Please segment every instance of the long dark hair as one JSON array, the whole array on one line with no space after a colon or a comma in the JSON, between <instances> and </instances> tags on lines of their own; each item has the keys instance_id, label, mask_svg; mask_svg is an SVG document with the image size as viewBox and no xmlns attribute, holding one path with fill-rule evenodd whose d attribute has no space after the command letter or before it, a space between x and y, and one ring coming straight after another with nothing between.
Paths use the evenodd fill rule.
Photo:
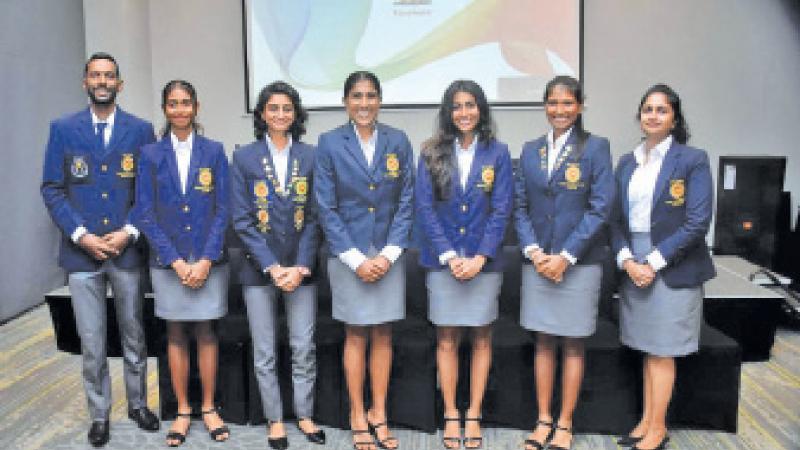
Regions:
<instances>
[{"instance_id":1,"label":"long dark hair","mask_svg":"<svg viewBox=\"0 0 800 450\"><path fill-rule=\"evenodd\" d=\"M453 144L455 140L461 133L455 125L452 120L454 96L459 92L469 93L474 97L479 110L479 119L475 129L476 139L483 143L489 142L495 138L495 127L490 108L484 92L478 84L471 80L456 80L449 85L442 98L436 121L436 129L433 137L423 143L421 153L432 179L435 197L440 200L447 198L451 187L453 167L453 157L454 153Z\"/></svg>"},{"instance_id":2,"label":"long dark hair","mask_svg":"<svg viewBox=\"0 0 800 450\"><path fill-rule=\"evenodd\" d=\"M561 87L567 90L576 100L578 104L583 105L585 100L582 86L578 80L573 77L564 75L559 75L550 80L546 85L543 96L543 102L546 103L556 87ZM579 113L574 123L572 129L577 141L577 149L576 154L580 155L590 134L584 129L583 122L582 113Z\"/></svg>"},{"instance_id":3,"label":"long dark hair","mask_svg":"<svg viewBox=\"0 0 800 450\"><path fill-rule=\"evenodd\" d=\"M661 93L665 95L673 110L674 116L674 126L670 133L677 142L684 145L690 139L691 135L681 107L681 101L677 93L669 86L661 83L652 86L646 91L642 97L637 111L636 118L639 122L641 119L641 111L644 104L649 96L655 93Z\"/></svg>"},{"instance_id":4,"label":"long dark hair","mask_svg":"<svg viewBox=\"0 0 800 450\"><path fill-rule=\"evenodd\" d=\"M253 115L254 135L257 140L262 140L268 131L268 127L262 116L263 111L271 96L275 94L285 94L292 102L295 115L293 122L288 130L293 140L297 141L306 131L305 123L308 117L307 111L303 108L299 94L292 86L285 82L281 81L276 81L262 88L259 94Z\"/></svg>"},{"instance_id":5,"label":"long dark hair","mask_svg":"<svg viewBox=\"0 0 800 450\"><path fill-rule=\"evenodd\" d=\"M162 90L162 104L161 102L162 111L165 111L168 98L171 92L176 89L181 89L188 93L196 111L198 104L196 91L192 84L187 81L179 79L168 81ZM167 137L171 131L171 126L168 120L166 122L160 133L162 137ZM192 127L197 134L202 134L203 128L196 120L196 116L192 120Z\"/></svg>"}]
</instances>

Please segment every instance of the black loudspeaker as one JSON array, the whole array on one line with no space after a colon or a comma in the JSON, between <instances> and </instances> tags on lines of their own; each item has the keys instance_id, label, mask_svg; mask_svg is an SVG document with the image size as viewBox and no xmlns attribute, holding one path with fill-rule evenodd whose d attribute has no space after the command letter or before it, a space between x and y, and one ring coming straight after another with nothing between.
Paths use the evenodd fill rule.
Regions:
<instances>
[{"instance_id":1,"label":"black loudspeaker","mask_svg":"<svg viewBox=\"0 0 800 450\"><path fill-rule=\"evenodd\" d=\"M717 192L717 209L714 234L714 253L721 255L739 255L754 263L770 269L774 269L778 242L778 233L779 213L783 190L786 162L786 157L758 156L720 156Z\"/></svg>"}]
</instances>

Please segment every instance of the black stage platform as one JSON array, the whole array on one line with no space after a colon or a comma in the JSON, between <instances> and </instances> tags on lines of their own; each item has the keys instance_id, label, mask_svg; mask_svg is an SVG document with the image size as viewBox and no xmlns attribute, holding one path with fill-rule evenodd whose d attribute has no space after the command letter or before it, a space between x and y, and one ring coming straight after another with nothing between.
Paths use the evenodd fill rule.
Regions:
<instances>
[{"instance_id":1,"label":"black stage platform","mask_svg":"<svg viewBox=\"0 0 800 450\"><path fill-rule=\"evenodd\" d=\"M735 260L714 258L720 276L706 285L705 318L701 336L701 349L697 354L678 360L678 377L669 415L671 426L736 432L741 361L767 359L774 339L776 312L782 298L771 291L751 284L744 275L736 273ZM437 387L435 360L435 329L426 319L427 303L423 272L416 264L416 255L407 258L407 318L394 325L394 356L388 408L390 420L396 424L430 432L441 426L442 406ZM625 433L637 420L641 403L641 355L620 345L614 316L615 304L609 287L602 303L597 333L587 340L585 378L575 419L576 430L582 432ZM501 318L494 324L493 363L485 399L483 416L486 423L521 429L531 429L536 418L533 370L534 336L518 326L520 255L515 246L504 249L508 261L501 297ZM232 423L264 423L252 366L252 351L241 290L234 277L229 292L229 314L217 323L220 334L220 365L217 398L226 420ZM329 288L325 279L320 283L317 334L318 374L315 416L321 424L342 428L348 428L348 403L341 364L343 337L343 325L331 319ZM149 294L145 303L148 353L159 358L160 413L165 420L174 417L176 406L169 380L163 322L153 316L152 298ZM67 288L61 288L46 295L53 320L58 349L79 354L80 348ZM286 410L290 410L290 384L286 330L283 326L278 332L281 383ZM459 402L466 403L469 342L462 345ZM119 356L120 352L112 300L109 295L109 355ZM199 380L191 379L191 390L199 402ZM609 265L605 285L612 286L613 270ZM240 263L239 252L232 251L232 265Z\"/></svg>"}]
</instances>

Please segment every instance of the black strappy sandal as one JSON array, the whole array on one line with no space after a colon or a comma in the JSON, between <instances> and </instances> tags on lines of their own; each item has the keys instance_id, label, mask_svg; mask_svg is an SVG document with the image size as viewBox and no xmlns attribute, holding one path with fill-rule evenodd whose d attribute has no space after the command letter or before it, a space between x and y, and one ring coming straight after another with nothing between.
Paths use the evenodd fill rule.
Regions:
<instances>
[{"instance_id":1,"label":"black strappy sandal","mask_svg":"<svg viewBox=\"0 0 800 450\"><path fill-rule=\"evenodd\" d=\"M167 433L166 437L167 445L170 447L176 447L180 446L184 444L188 433L191 426L191 412L187 413L176 413L176 420L181 417L185 417L189 418L189 426L187 426L185 433L181 433L177 431L171 430ZM177 443L171 443L168 441L177 441Z\"/></svg>"},{"instance_id":2,"label":"black strappy sandal","mask_svg":"<svg viewBox=\"0 0 800 450\"><path fill-rule=\"evenodd\" d=\"M351 431L354 440L353 447L356 450L373 450L375 447L375 443L372 439L372 433L368 430L357 430L353 429ZM360 435L364 435L362 434L366 434L370 436L370 440L368 441L359 442L355 441L355 436Z\"/></svg>"},{"instance_id":3,"label":"black strappy sandal","mask_svg":"<svg viewBox=\"0 0 800 450\"><path fill-rule=\"evenodd\" d=\"M469 450L473 450L482 448L483 442L483 437L465 437L463 439L464 447ZM482 417L471 418L465 417L464 422L480 422ZM468 445L471 443L476 443L477 445L472 446ZM466 429L464 433L466 434Z\"/></svg>"},{"instance_id":4,"label":"black strappy sandal","mask_svg":"<svg viewBox=\"0 0 800 450\"><path fill-rule=\"evenodd\" d=\"M461 446L461 437L450 437L444 436L444 429L443 431L442 444L445 449L450 450L459 449ZM455 421L459 423L459 434L460 432L460 417L448 417L444 417L445 426L446 428L446 423Z\"/></svg>"},{"instance_id":5,"label":"black strappy sandal","mask_svg":"<svg viewBox=\"0 0 800 450\"><path fill-rule=\"evenodd\" d=\"M534 429L531 434L536 431L536 428L540 425L550 429L550 430L546 436L544 441L540 442L534 439L530 438L525 440L524 443L526 448L531 447L536 450L543 450L545 447L547 441L549 441L554 433L553 426L553 421L549 422L542 420L537 420L536 425Z\"/></svg>"},{"instance_id":6,"label":"black strappy sandal","mask_svg":"<svg viewBox=\"0 0 800 450\"><path fill-rule=\"evenodd\" d=\"M570 443L569 447L563 447L555 445L549 444L548 446L548 450L569 450L571 449L574 438L571 427L563 427L557 424L555 424L553 436L555 435L555 430L559 430L564 431L570 434Z\"/></svg>"},{"instance_id":7,"label":"black strappy sandal","mask_svg":"<svg viewBox=\"0 0 800 450\"><path fill-rule=\"evenodd\" d=\"M391 435L381 440L378 436L377 431L378 428L385 427L388 429L388 426L386 422L382 422L374 424L368 422L368 427L369 431L374 437L378 447L387 450L397 450L399 447L399 442L396 437ZM395 446L391 447L386 444L391 443L394 442Z\"/></svg>"},{"instance_id":8,"label":"black strappy sandal","mask_svg":"<svg viewBox=\"0 0 800 450\"><path fill-rule=\"evenodd\" d=\"M223 442L227 440L230 436L230 431L228 427L224 425L212 430L208 429L208 426L206 425L209 435L212 440L216 442ZM202 415L214 414L218 414L218 408L213 406L210 410L201 411ZM225 435L225 434L229 435L223 439L218 439L218 437Z\"/></svg>"}]
</instances>

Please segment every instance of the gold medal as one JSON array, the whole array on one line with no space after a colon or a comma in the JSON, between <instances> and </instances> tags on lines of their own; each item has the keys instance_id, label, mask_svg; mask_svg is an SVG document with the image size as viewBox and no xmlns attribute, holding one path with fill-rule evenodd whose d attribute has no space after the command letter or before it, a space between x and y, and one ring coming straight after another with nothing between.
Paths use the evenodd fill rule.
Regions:
<instances>
[{"instance_id":1,"label":"gold medal","mask_svg":"<svg viewBox=\"0 0 800 450\"><path fill-rule=\"evenodd\" d=\"M254 195L259 199L266 199L268 195L269 191L266 181L257 181L254 186Z\"/></svg>"}]
</instances>

